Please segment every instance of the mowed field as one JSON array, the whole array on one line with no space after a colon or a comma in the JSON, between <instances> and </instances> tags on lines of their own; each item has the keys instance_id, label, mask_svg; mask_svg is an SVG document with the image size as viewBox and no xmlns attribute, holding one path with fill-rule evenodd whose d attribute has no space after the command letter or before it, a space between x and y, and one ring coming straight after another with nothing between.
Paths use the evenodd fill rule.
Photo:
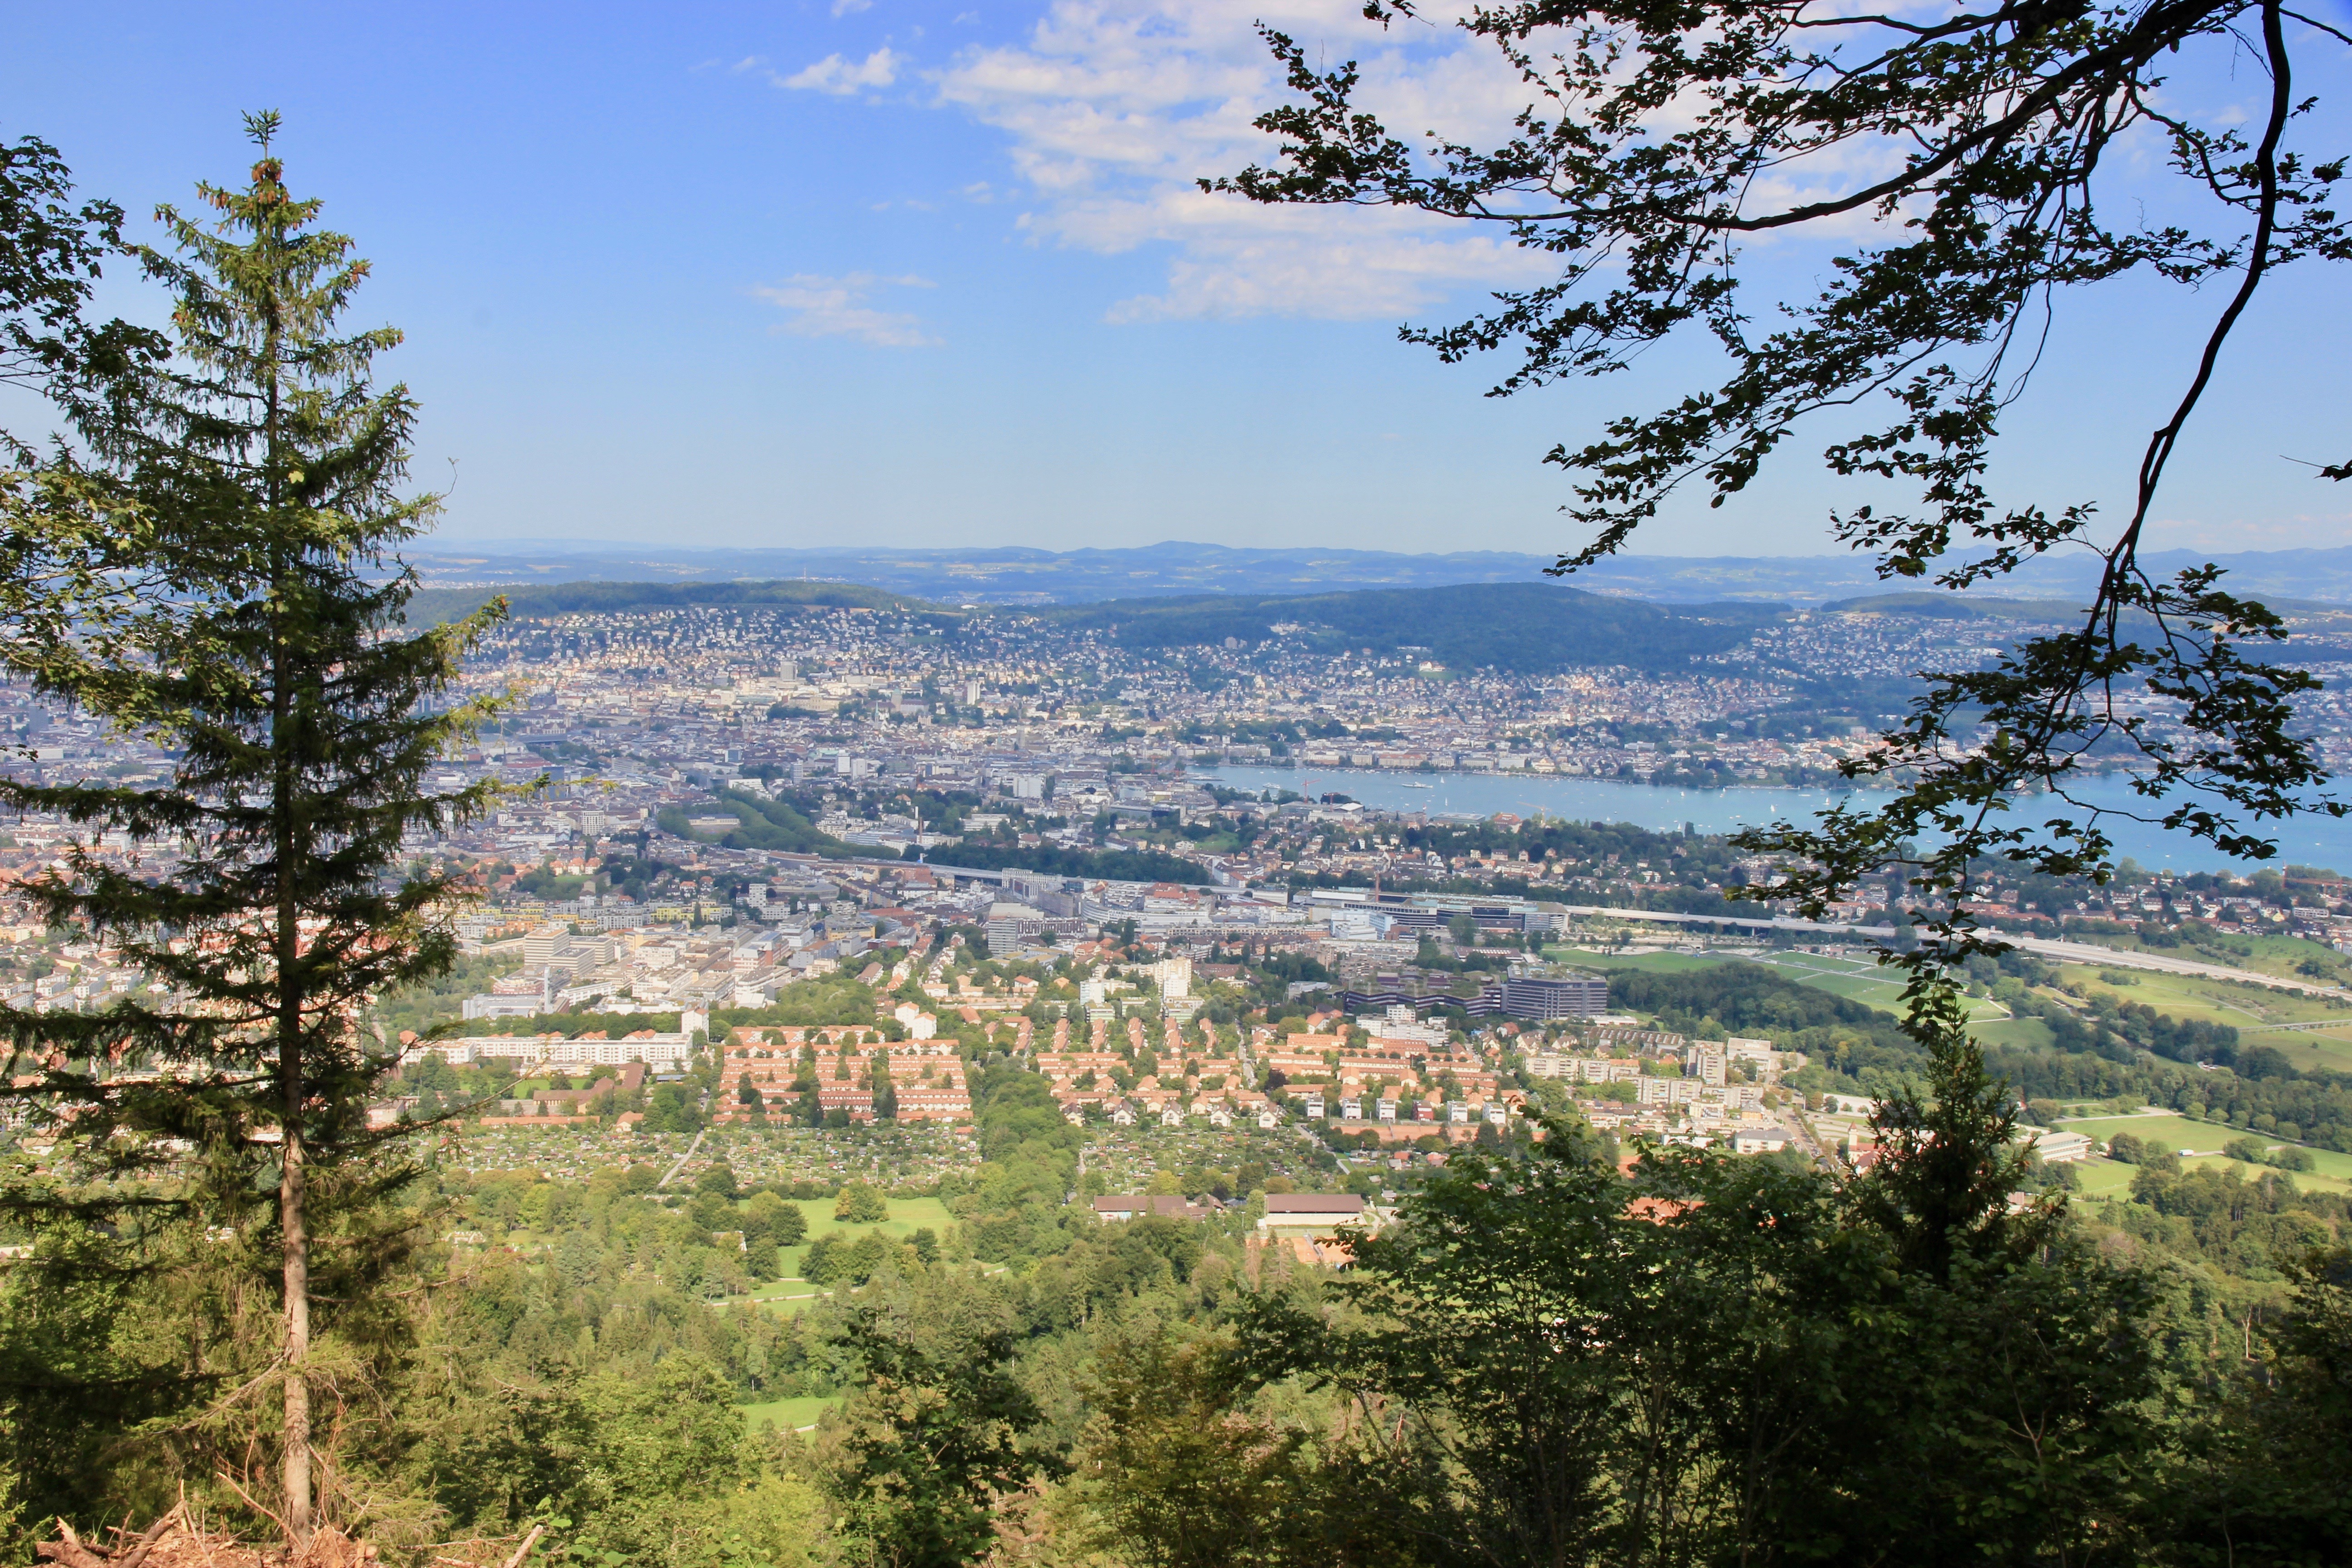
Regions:
<instances>
[{"instance_id":1,"label":"mowed field","mask_svg":"<svg viewBox=\"0 0 2352 1568\"><path fill-rule=\"evenodd\" d=\"M2185 1168L2239 1164L2221 1153L2223 1143L2248 1136L2266 1149L2279 1145L2262 1134L2188 1119L2168 1111L2130 1115L2061 1119L2063 1128L2105 1142L2121 1131L2164 1147L2195 1152L2182 1158ZM2352 1192L2352 1155L2310 1148L2315 1168L2312 1172L2288 1173L2298 1185L2314 1191ZM2077 1168L2085 1196L2103 1197L2127 1190L2136 1166L2096 1157ZM2239 1165L2239 1170L2250 1179L2268 1167Z\"/></svg>"},{"instance_id":2,"label":"mowed field","mask_svg":"<svg viewBox=\"0 0 2352 1568\"><path fill-rule=\"evenodd\" d=\"M788 1316L796 1315L813 1303L828 1296L829 1291L795 1276L782 1279L760 1286L745 1296L731 1297L722 1305L730 1308L740 1305L753 1305ZM782 1249L782 1256L792 1258L796 1249Z\"/></svg>"},{"instance_id":3,"label":"mowed field","mask_svg":"<svg viewBox=\"0 0 2352 1568\"><path fill-rule=\"evenodd\" d=\"M2326 971L2342 972L2346 956L2321 943L2289 935L2227 935L2200 944L2158 947L2134 937L2101 936L2069 936L2074 940L2158 956L2179 958L2307 982L2336 983L2326 975L2313 975L2301 967L2307 963Z\"/></svg>"},{"instance_id":4,"label":"mowed field","mask_svg":"<svg viewBox=\"0 0 2352 1568\"><path fill-rule=\"evenodd\" d=\"M1546 950L1546 958L1591 969L1609 971L1643 971L1656 973L1686 973L1717 965L1730 960L1714 955L1669 952L1624 953L1575 947L1556 946Z\"/></svg>"},{"instance_id":5,"label":"mowed field","mask_svg":"<svg viewBox=\"0 0 2352 1568\"><path fill-rule=\"evenodd\" d=\"M2059 965L2060 978L2085 992L2103 990L2179 1018L2231 1025L2241 1030L2241 1045L2275 1047L2296 1068L2352 1071L2352 1006L2319 998L2234 982L2088 964ZM1799 982L1900 1016L1902 978L1866 959L1780 952L1734 955L1658 952L1623 954L1555 946L1547 956L1597 970L1683 973L1733 962L1759 963ZM2052 1044L2048 1027L2038 1018L2011 1016L2007 1008L1986 997L1970 999L1973 1031L1989 1044L2032 1049ZM2312 945L2284 938L2256 938L2252 942L2305 950Z\"/></svg>"},{"instance_id":6,"label":"mowed field","mask_svg":"<svg viewBox=\"0 0 2352 1568\"><path fill-rule=\"evenodd\" d=\"M799 1397L740 1406L749 1429L757 1432L765 1423L772 1422L779 1430L803 1430L816 1425L825 1408L837 1403L836 1397Z\"/></svg>"},{"instance_id":7,"label":"mowed field","mask_svg":"<svg viewBox=\"0 0 2352 1568\"><path fill-rule=\"evenodd\" d=\"M1547 955L1570 963L1606 971L1638 970L1658 973L1685 973L1730 963L1758 963L1801 983L1899 1016L1902 1011L1903 976L1869 960L1801 952L1773 952L1731 955L1662 953L1622 955L1570 948L1554 948ZM1990 1043L2022 1047L2047 1046L2048 1031L2039 1019L2015 1019L2005 1006L1986 997L1970 999L1971 1016L1978 1033Z\"/></svg>"},{"instance_id":8,"label":"mowed field","mask_svg":"<svg viewBox=\"0 0 2352 1568\"><path fill-rule=\"evenodd\" d=\"M871 1231L898 1240L909 1237L918 1229L928 1228L942 1237L953 1220L941 1202L934 1198L887 1200L888 1219L864 1225L845 1224L834 1219L834 1200L805 1200L795 1203L808 1219L808 1239L801 1245L779 1249L784 1277L756 1288L746 1295L730 1298L725 1306L751 1305L793 1316L830 1293L801 1278L809 1247L824 1236L839 1235L851 1241Z\"/></svg>"},{"instance_id":9,"label":"mowed field","mask_svg":"<svg viewBox=\"0 0 2352 1568\"><path fill-rule=\"evenodd\" d=\"M782 1250L782 1264L788 1274L798 1275L809 1245L827 1235L840 1234L851 1241L871 1230L895 1239L904 1239L920 1228L929 1228L942 1237L954 1221L943 1204L936 1198L888 1199L889 1218L868 1225L848 1225L834 1219L834 1200L803 1200L796 1205L805 1215L808 1226L806 1243Z\"/></svg>"},{"instance_id":10,"label":"mowed field","mask_svg":"<svg viewBox=\"0 0 2352 1568\"><path fill-rule=\"evenodd\" d=\"M2063 980L2085 991L2108 990L2125 1001L2143 1004L2177 1017L2229 1025L2240 1029L2241 1048L2257 1044L2278 1048L2297 1068L2352 1071L2352 1008L2326 999L2244 984L2144 970L2105 969L2096 965L2067 964L2059 970ZM2279 1028L2274 1025L2312 1025L2310 1028Z\"/></svg>"},{"instance_id":11,"label":"mowed field","mask_svg":"<svg viewBox=\"0 0 2352 1568\"><path fill-rule=\"evenodd\" d=\"M1906 976L1867 959L1796 952L1767 952L1749 959L1805 984L1900 1016L1902 1010L1902 994ZM1979 1025L2013 1021L2010 1008L1989 998L1969 998L1970 1020Z\"/></svg>"}]
</instances>

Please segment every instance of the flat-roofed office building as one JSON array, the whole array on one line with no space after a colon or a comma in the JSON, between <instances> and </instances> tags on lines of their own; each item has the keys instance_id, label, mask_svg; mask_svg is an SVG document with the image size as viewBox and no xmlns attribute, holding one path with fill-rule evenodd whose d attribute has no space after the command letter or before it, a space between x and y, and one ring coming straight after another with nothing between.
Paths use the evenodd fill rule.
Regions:
<instances>
[{"instance_id":1,"label":"flat-roofed office building","mask_svg":"<svg viewBox=\"0 0 2352 1568\"><path fill-rule=\"evenodd\" d=\"M1608 1013L1608 982L1603 975L1580 974L1559 978L1508 978L1502 984L1503 1010L1511 1016L1542 1020L1596 1016Z\"/></svg>"}]
</instances>

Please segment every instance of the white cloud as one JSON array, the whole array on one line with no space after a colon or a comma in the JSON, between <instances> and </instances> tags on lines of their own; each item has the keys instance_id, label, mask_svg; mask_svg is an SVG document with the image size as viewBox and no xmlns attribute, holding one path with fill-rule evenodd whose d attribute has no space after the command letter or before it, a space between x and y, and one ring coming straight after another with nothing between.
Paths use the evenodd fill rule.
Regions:
<instances>
[{"instance_id":1,"label":"white cloud","mask_svg":"<svg viewBox=\"0 0 2352 1568\"><path fill-rule=\"evenodd\" d=\"M835 18L870 9L873 0L834 0L830 14Z\"/></svg>"},{"instance_id":2,"label":"white cloud","mask_svg":"<svg viewBox=\"0 0 2352 1568\"><path fill-rule=\"evenodd\" d=\"M1557 275L1556 260L1519 251L1500 236L1416 214L1356 208L1264 206L1200 192L1193 182L1270 160L1274 143L1249 122L1286 95L1281 74L1253 25L1260 19L1319 48L1331 65L1352 57L1362 65L1362 99L1402 131L1439 126L1456 137L1503 133L1526 92L1493 47L1449 27L1404 23L1391 34L1362 21L1360 0L1055 0L1020 45L967 49L934 79L941 101L1009 134L1012 163L1037 205L1023 222L1031 237L1108 254L1160 245L1171 249L1166 289L1116 305L1116 321L1286 314L1345 319L1396 316L1434 304L1456 290L1524 285Z\"/></svg>"},{"instance_id":3,"label":"white cloud","mask_svg":"<svg viewBox=\"0 0 2352 1568\"><path fill-rule=\"evenodd\" d=\"M1022 226L1031 240L1113 253L1161 246L1171 252L1165 289L1114 306L1115 320L1286 314L1338 319L1390 318L1433 310L1461 292L1529 286L1559 277L1559 258L1514 247L1501 227L1386 209L1259 205L1234 197L1202 195L1195 180L1273 162L1276 143L1250 122L1292 96L1255 25L1261 22L1298 40L1319 68L1355 59L1360 70L1357 101L1409 140L1429 131L1473 146L1505 142L1531 91L1491 41L1465 33L1444 0L1385 29L1361 17L1361 0L1046 0L1045 13L1018 44L969 47L929 78L941 102L1006 133L1011 163L1034 205ZM1904 149L1867 143L1833 149L1798 170L1775 170L1749 192L1758 204L1847 182L1858 171L1899 163ZM1828 226L1842 236L1870 232L1885 220L1866 211ZM1686 123L1683 105L1666 105L1653 130L1674 131Z\"/></svg>"},{"instance_id":4,"label":"white cloud","mask_svg":"<svg viewBox=\"0 0 2352 1568\"><path fill-rule=\"evenodd\" d=\"M935 345L941 340L926 334L915 314L877 310L866 301L876 286L930 288L930 280L913 276L880 278L864 272L834 278L800 273L778 284L755 288L754 294L790 313L780 330L797 335L812 337L850 337L875 346L906 348Z\"/></svg>"},{"instance_id":5,"label":"white cloud","mask_svg":"<svg viewBox=\"0 0 2352 1568\"><path fill-rule=\"evenodd\" d=\"M886 88L893 84L906 59L886 46L866 56L863 61L853 63L836 52L791 76L780 79L778 84L785 88L815 90L841 97L866 88Z\"/></svg>"}]
</instances>

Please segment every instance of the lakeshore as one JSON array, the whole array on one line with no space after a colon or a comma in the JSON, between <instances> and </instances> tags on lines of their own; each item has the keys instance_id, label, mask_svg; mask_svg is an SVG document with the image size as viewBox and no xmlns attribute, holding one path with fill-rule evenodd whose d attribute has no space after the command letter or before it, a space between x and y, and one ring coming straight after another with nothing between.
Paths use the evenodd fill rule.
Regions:
<instances>
[{"instance_id":1,"label":"lakeshore","mask_svg":"<svg viewBox=\"0 0 2352 1568\"><path fill-rule=\"evenodd\" d=\"M1337 792L1381 811L1483 818L1498 813L1627 823L1657 832L1689 827L1704 833L1727 833L1813 816L1842 799L1871 799L1886 792L1746 785L1712 789L1652 785L1624 781L1523 773L1425 773L1325 767L1308 769L1224 765L1193 770L1193 777L1228 788L1253 791L1280 789L1317 795ZM2151 868L2187 873L2252 868L2182 832L2169 832L2150 824L2110 816L2102 819L2120 858L2126 856ZM2326 868L2352 868L2352 822L2314 816L2277 826L2274 865L2303 864ZM2078 791L2083 800L2107 811L2147 807L2121 775L2086 781ZM2013 813L2021 821L2034 821L2067 813L2065 804L2047 796L2021 798Z\"/></svg>"}]
</instances>

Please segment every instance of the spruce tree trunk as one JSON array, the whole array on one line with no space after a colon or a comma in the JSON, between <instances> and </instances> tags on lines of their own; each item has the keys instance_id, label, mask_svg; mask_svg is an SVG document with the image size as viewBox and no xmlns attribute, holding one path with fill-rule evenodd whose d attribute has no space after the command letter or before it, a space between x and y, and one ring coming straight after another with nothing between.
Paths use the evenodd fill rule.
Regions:
<instances>
[{"instance_id":1,"label":"spruce tree trunk","mask_svg":"<svg viewBox=\"0 0 2352 1568\"><path fill-rule=\"evenodd\" d=\"M279 1030L279 1078L282 1093L282 1157L279 1195L283 1260L284 1320L282 1351L285 1363L282 1478L284 1520L289 1551L299 1554L308 1544L312 1528L311 1430L307 1361L310 1339L305 1144L302 1115L305 1092L299 1004L289 994L283 1003L288 1017ZM299 929L289 902L281 912L281 952L290 952ZM281 989L293 966L281 959Z\"/></svg>"},{"instance_id":2,"label":"spruce tree trunk","mask_svg":"<svg viewBox=\"0 0 2352 1568\"><path fill-rule=\"evenodd\" d=\"M306 1363L310 1341L308 1287L309 1238L306 1229L303 1150L299 1117L300 1093L299 1070L287 1076L284 1151L279 1197L284 1250L283 1273L285 1309L283 1348L285 1363L282 1485L289 1548L299 1552L311 1532L310 1416Z\"/></svg>"},{"instance_id":3,"label":"spruce tree trunk","mask_svg":"<svg viewBox=\"0 0 2352 1568\"><path fill-rule=\"evenodd\" d=\"M283 1263L285 1385L282 1489L289 1551L298 1554L309 1544L312 1524L310 1412L306 1369L310 1331L308 1289L309 1244L305 1188L303 1011L299 987L300 937L296 871L299 844L294 823L299 784L290 727L293 717L292 678L284 636L273 627L271 653L273 782L278 884L277 906L278 1063L282 1101L280 1210ZM273 433L278 412L275 384L269 394L269 419ZM282 584L292 575L288 563L280 557L273 575Z\"/></svg>"}]
</instances>

